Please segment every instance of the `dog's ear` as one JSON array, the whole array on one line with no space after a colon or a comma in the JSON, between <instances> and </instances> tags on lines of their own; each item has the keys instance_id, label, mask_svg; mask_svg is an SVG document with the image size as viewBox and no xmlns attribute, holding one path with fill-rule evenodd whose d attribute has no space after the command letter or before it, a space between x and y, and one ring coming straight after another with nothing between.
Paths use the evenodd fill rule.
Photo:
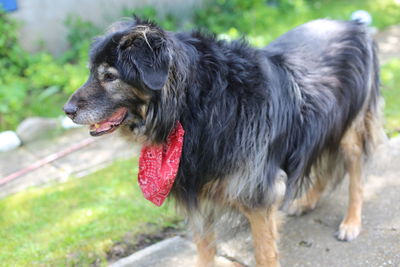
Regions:
<instances>
[{"instance_id":1,"label":"dog's ear","mask_svg":"<svg viewBox=\"0 0 400 267\"><path fill-rule=\"evenodd\" d=\"M118 47L118 66L121 66L121 70L122 77L129 81L136 81L140 80L146 87L152 90L161 90L167 81L168 77L170 59L169 56L165 39L159 31L143 30L135 31L134 29L133 31L122 37Z\"/></svg>"}]
</instances>

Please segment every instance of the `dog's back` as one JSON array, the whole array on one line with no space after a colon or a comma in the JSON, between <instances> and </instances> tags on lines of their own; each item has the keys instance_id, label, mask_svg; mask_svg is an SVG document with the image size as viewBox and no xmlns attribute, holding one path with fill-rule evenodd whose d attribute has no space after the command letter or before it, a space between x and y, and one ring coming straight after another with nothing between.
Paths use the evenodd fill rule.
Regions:
<instances>
[{"instance_id":1,"label":"dog's back","mask_svg":"<svg viewBox=\"0 0 400 267\"><path fill-rule=\"evenodd\" d=\"M314 208L325 188L330 184L336 184L342 180L347 172L350 178L349 193L349 209L339 228L338 239L349 241L357 237L361 230L362 184L361 177L364 166L374 149L385 137L381 126L379 79L379 67L375 45L365 25L357 22L322 20L316 20L293 29L276 40L264 49L268 58L286 70L292 80L290 86L302 107L300 113L302 118L300 128L298 138L292 141L293 151L285 169L289 177L288 191L290 195L303 195L291 204L288 210L290 214L299 215Z\"/></svg>"},{"instance_id":2,"label":"dog's back","mask_svg":"<svg viewBox=\"0 0 400 267\"><path fill-rule=\"evenodd\" d=\"M369 124L378 124L379 79L378 72L378 65L375 46L366 26L357 22L349 21L315 20L300 26L288 32L263 49L270 60L286 70L288 75L291 79L288 90L295 95L301 109L297 114L301 117L300 124L291 126L300 128L297 140L292 140L292 159L288 160L286 170L289 176L293 175L297 177L308 174L312 166L325 150L340 151L340 141L357 118L367 125L358 128L363 137L363 150L366 155L375 142L377 134L363 131L370 131L377 128ZM305 182L303 177L299 180L293 179L293 183ZM298 159L307 158L306 162ZM299 186L294 186L297 190Z\"/></svg>"}]
</instances>

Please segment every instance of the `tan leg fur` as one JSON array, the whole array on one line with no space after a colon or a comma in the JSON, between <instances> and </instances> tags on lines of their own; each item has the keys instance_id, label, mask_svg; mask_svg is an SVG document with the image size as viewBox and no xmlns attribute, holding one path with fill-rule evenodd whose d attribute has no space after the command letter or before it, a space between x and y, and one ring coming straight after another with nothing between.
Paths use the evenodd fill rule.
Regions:
<instances>
[{"instance_id":1,"label":"tan leg fur","mask_svg":"<svg viewBox=\"0 0 400 267\"><path fill-rule=\"evenodd\" d=\"M288 210L288 214L298 216L313 210L316 206L326 186L326 180L316 179L315 183L311 189L304 195L298 199L294 200L292 204L290 206Z\"/></svg>"},{"instance_id":2,"label":"tan leg fur","mask_svg":"<svg viewBox=\"0 0 400 267\"><path fill-rule=\"evenodd\" d=\"M215 241L215 235L214 231L209 231L209 232L204 235L205 236L201 235L195 234L194 239L196 244L198 257L197 262L197 267L214 267L214 261L216 252Z\"/></svg>"},{"instance_id":3,"label":"tan leg fur","mask_svg":"<svg viewBox=\"0 0 400 267\"><path fill-rule=\"evenodd\" d=\"M255 253L256 262L258 267L276 267L280 266L278 256L278 251L276 242L278 238L278 230L277 209L275 205L268 210L259 210L255 211L251 210L242 210L248 219L250 223Z\"/></svg>"},{"instance_id":4,"label":"tan leg fur","mask_svg":"<svg viewBox=\"0 0 400 267\"><path fill-rule=\"evenodd\" d=\"M346 216L345 217L340 225L337 237L341 240L350 241L356 238L361 233L361 219L363 190L362 185L362 138L358 133L356 129L352 128L346 134L342 141L341 145L346 161L346 167L349 177L349 202Z\"/></svg>"}]
</instances>

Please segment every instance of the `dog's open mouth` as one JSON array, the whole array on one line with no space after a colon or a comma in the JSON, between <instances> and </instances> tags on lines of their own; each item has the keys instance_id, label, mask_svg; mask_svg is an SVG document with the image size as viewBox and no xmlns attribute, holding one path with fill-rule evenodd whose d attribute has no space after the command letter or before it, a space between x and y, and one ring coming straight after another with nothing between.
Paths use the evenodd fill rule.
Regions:
<instances>
[{"instance_id":1,"label":"dog's open mouth","mask_svg":"<svg viewBox=\"0 0 400 267\"><path fill-rule=\"evenodd\" d=\"M105 134L110 133L116 130L122 123L125 119L127 115L127 109L125 108L119 108L110 116L104 120L95 124L90 125L90 134L93 136L99 136Z\"/></svg>"}]
</instances>

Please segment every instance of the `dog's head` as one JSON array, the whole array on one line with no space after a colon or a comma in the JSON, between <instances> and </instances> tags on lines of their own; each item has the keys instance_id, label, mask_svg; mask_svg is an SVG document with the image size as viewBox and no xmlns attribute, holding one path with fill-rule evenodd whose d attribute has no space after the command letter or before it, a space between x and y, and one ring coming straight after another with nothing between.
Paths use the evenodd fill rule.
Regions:
<instances>
[{"instance_id":1,"label":"dog's head","mask_svg":"<svg viewBox=\"0 0 400 267\"><path fill-rule=\"evenodd\" d=\"M167 33L151 22L141 22L137 20L133 22L127 22L112 26L110 31L103 36L95 40L91 47L89 64L90 74L85 84L74 93L64 107L64 111L75 123L89 125L91 135L96 136L112 132L120 126L124 126L132 130L137 130L144 126L150 103L154 100L168 81L171 56L169 52Z\"/></svg>"}]
</instances>

